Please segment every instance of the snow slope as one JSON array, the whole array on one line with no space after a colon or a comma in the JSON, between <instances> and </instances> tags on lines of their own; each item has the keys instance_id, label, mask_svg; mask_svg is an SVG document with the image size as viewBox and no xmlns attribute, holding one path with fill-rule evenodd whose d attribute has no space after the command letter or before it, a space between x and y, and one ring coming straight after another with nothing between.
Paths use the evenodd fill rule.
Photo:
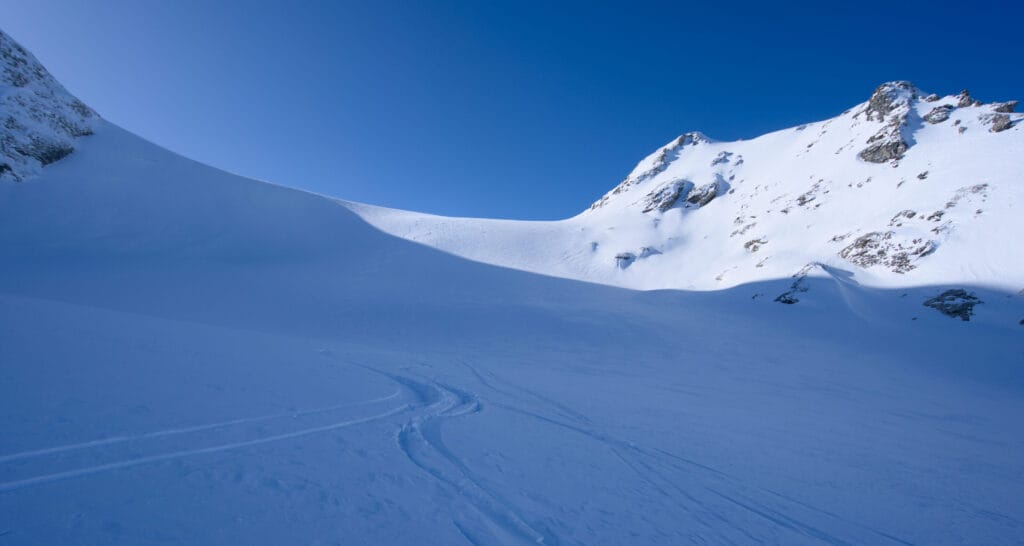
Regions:
<instances>
[{"instance_id":1,"label":"snow slope","mask_svg":"<svg viewBox=\"0 0 1024 546\"><path fill-rule=\"evenodd\" d=\"M1013 543L1024 541L1024 450L1021 297L993 286L958 283L984 301L966 323L921 305L947 286L892 288L865 285L838 268L822 267L823 277L767 279L720 291L636 291L481 264L379 231L341 201L231 175L180 157L97 118L91 135L77 138L71 154L0 190L0 544L372 544ZM780 305L767 296L791 289L800 282L799 305ZM510 224L495 240L544 224Z\"/></svg>"},{"instance_id":2,"label":"snow slope","mask_svg":"<svg viewBox=\"0 0 1024 546\"><path fill-rule=\"evenodd\" d=\"M532 222L440 217L351 203L350 208L383 231L477 261L556 276L640 289L674 288L708 290L794 275L808 264L818 263L850 271L858 282L883 288L971 282L1013 292L1024 288L1024 257L1008 234L1024 231L1024 186L1020 182L1024 135L1014 103L981 104L965 93L944 97L928 95L906 82L892 82L878 87L871 99L834 118L768 134L749 141L717 142L699 133L686 133L641 161L625 180L582 214L559 222Z\"/></svg>"}]
</instances>

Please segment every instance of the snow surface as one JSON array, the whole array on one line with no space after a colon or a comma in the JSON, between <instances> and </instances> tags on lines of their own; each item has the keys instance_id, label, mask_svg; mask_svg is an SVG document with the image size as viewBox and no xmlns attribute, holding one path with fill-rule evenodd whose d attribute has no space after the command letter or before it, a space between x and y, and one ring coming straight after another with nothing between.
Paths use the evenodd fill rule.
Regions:
<instances>
[{"instance_id":1,"label":"snow surface","mask_svg":"<svg viewBox=\"0 0 1024 546\"><path fill-rule=\"evenodd\" d=\"M1012 234L1024 231L1024 185L1021 180L1024 134L1019 122L1024 114L1006 114L1014 126L992 133L991 118L1000 103L959 107L956 95L928 101L925 92L896 88L903 107L886 118L869 117L867 101L832 119L771 133L749 141L716 142L699 133L686 133L641 161L624 181L589 210L565 221L539 222L442 217L352 203L349 208L383 231L477 261L550 275L645 290L671 288L709 291L793 275L811 262L849 271L858 282L880 288L970 283L1015 292L1024 288L1024 254ZM862 266L839 255L862 235L891 232L889 255L899 252L898 244L911 251L907 267ZM857 156L875 134L909 109L902 131L911 145L902 160L881 164L866 162ZM680 199L665 210L648 210L651 197L684 184L693 188L716 186L717 197L700 207ZM948 121L932 124L922 120L934 107L953 106Z\"/></svg>"},{"instance_id":2,"label":"snow surface","mask_svg":"<svg viewBox=\"0 0 1024 546\"><path fill-rule=\"evenodd\" d=\"M1024 298L1011 289L1021 273L1012 239L997 258L993 239L1014 236L1006 215L1016 191L993 177L981 217L957 216L963 227L910 273L872 276L824 263L803 279L784 266L739 285L735 274L717 290L631 290L573 279L630 285L610 275L655 278L654 259L676 259L668 250L607 273L609 259L571 260L572 225L585 246L606 215L620 234L635 228L637 240L600 239L598 251L609 255L647 241L636 203L644 189L620 192L604 206L565 222L539 223L443 219L358 205L235 176L180 157L98 119L93 134L75 141L75 152L23 181L0 184L0 544L679 544L686 543L869 544L1016 543L1024 541L1024 343ZM921 305L949 286L929 283L947 277L983 300L967 323ZM990 139L993 165L1015 141L1014 128L988 137L965 132L960 138ZM681 228L736 196L725 194L701 208L679 211ZM969 248L970 270L931 265ZM954 183L943 186L916 208L944 207ZM795 228L766 222L767 249ZM871 167L901 173L926 144L922 135L898 167ZM789 306L772 300L796 283L800 302ZM826 200L860 194L836 183ZM772 249L773 264L807 262ZM721 144L699 143L708 165ZM799 133L763 136L801 146ZM749 163L759 159L753 147L735 150ZM383 232L374 226L441 247L447 252ZM573 278L560 278L479 262L484 261ZM863 216L888 222L889 210ZM447 249L438 241L467 241ZM695 273L693 285L712 287ZM897 288L890 279L914 279Z\"/></svg>"}]
</instances>

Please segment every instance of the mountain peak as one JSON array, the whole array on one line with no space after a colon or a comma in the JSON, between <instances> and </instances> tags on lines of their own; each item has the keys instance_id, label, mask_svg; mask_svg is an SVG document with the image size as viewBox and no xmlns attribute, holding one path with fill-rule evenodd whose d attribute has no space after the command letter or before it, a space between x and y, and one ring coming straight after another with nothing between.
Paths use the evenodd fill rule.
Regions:
<instances>
[{"instance_id":1,"label":"mountain peak","mask_svg":"<svg viewBox=\"0 0 1024 546\"><path fill-rule=\"evenodd\" d=\"M0 128L0 181L20 181L37 174L42 167L66 157L74 150L74 142L77 138L92 134L98 116L94 111L69 93L49 73L37 59L7 34L0 30L0 114L3 118Z\"/></svg>"},{"instance_id":2,"label":"mountain peak","mask_svg":"<svg viewBox=\"0 0 1024 546\"><path fill-rule=\"evenodd\" d=\"M919 98L922 94L918 88L908 81L899 80L883 83L877 87L870 98L864 111L868 118L883 121L890 113L903 107L908 107L914 99Z\"/></svg>"},{"instance_id":3,"label":"mountain peak","mask_svg":"<svg viewBox=\"0 0 1024 546\"><path fill-rule=\"evenodd\" d=\"M835 117L735 142L712 140L697 132L685 133L656 149L588 210L564 222L519 224L504 237L496 226L475 220L433 218L360 209L360 214L382 229L459 255L503 266L640 289L716 289L794 276L792 292L777 301L794 304L807 276L823 272L807 264L821 264L866 285L901 286L963 282L963 262L994 264L986 271L970 272L969 281L1019 290L1024 277L1019 261L996 234L1015 232L1020 223L1014 204L1021 201L1018 166L1024 116L1013 112L1016 102L982 103L966 92L942 96L927 94L907 80L879 84L868 100ZM505 250L521 244L522 255L508 255Z\"/></svg>"}]
</instances>

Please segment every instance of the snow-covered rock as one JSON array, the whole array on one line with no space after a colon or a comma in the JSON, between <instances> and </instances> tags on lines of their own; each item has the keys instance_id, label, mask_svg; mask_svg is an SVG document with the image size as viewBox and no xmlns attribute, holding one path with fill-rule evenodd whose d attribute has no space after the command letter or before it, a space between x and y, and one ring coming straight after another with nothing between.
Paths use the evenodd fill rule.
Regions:
<instances>
[{"instance_id":1,"label":"snow-covered rock","mask_svg":"<svg viewBox=\"0 0 1024 546\"><path fill-rule=\"evenodd\" d=\"M0 542L14 544L703 544L1005 544L1022 542L1024 374L1020 349L1022 308L1017 234L1019 126L992 134L979 119L994 108L946 97L907 108L954 104L952 121L908 127L913 138L898 165L867 163L856 156L886 122L849 115L739 143L718 143L691 134L660 150L594 209L562 222L453 219L359 205L233 175L178 156L89 114L87 139L54 130L71 101L56 91L5 104L3 114L43 120L7 135L18 143L34 135L77 148L55 164L20 154L19 177L34 173L32 183L0 182ZM889 253L920 236L940 244L932 254L908 257L914 269L892 272ZM640 292L476 263L453 254L553 275L645 288L698 286L731 290ZM839 255L866 234L889 234L873 238L861 266ZM666 195L651 209L646 197L667 184L680 192ZM448 252L383 233L362 218L390 231ZM910 287L943 279L948 286Z\"/></svg>"},{"instance_id":2,"label":"snow-covered rock","mask_svg":"<svg viewBox=\"0 0 1024 546\"><path fill-rule=\"evenodd\" d=\"M1019 127L1023 114L1013 113L1015 101L984 104L965 91L944 97L926 93L907 81L882 83L868 99L836 117L736 142L718 142L698 132L684 133L641 161L624 180L578 216L561 221L523 222L441 217L350 203L350 208L384 231L481 262L559 276L639 289L717 289L791 276L813 262L852 273L858 283L887 287L974 283L1016 291L1024 287L1024 254L1016 252L1007 234L1024 231L1024 218L1017 209L1024 203L1020 158L1024 156L1024 134ZM619 257L646 247L659 252L644 261Z\"/></svg>"},{"instance_id":3,"label":"snow-covered rock","mask_svg":"<svg viewBox=\"0 0 1024 546\"><path fill-rule=\"evenodd\" d=\"M40 169L65 157L74 151L75 139L92 134L98 116L88 107L65 90L32 55L5 33L0 30L0 183L7 181L20 181L37 174Z\"/></svg>"}]
</instances>

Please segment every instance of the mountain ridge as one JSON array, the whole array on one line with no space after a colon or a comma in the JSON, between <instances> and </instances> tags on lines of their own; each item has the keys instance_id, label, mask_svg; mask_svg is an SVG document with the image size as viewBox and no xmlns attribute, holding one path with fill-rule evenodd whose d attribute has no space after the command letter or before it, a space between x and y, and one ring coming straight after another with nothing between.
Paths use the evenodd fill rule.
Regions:
<instances>
[{"instance_id":1,"label":"mountain ridge","mask_svg":"<svg viewBox=\"0 0 1024 546\"><path fill-rule=\"evenodd\" d=\"M851 271L858 282L887 287L968 283L1015 291L1024 287L1024 263L991 245L986 234L1024 229L1012 208L1024 202L1024 192L1014 180L1017 159L1024 150L1016 101L983 103L965 91L941 97L921 90L906 80L879 84L870 98L835 117L735 142L717 141L698 131L684 133L641 160L625 179L575 217L553 222L450 218L340 201L380 230L469 259L522 270L637 289L717 289L754 281L805 275L811 263ZM78 140L92 134L101 118L53 79L32 55L0 30L1 67L0 102L7 119L0 131L0 180L19 181L38 175L42 168L72 153ZM986 273L957 266L956 261L991 263Z\"/></svg>"},{"instance_id":2,"label":"mountain ridge","mask_svg":"<svg viewBox=\"0 0 1024 546\"><path fill-rule=\"evenodd\" d=\"M0 128L0 183L8 181L20 181L39 174L41 168L62 159L73 152L75 140L92 134L98 115L55 80L36 58L0 29L0 114L4 115Z\"/></svg>"},{"instance_id":3,"label":"mountain ridge","mask_svg":"<svg viewBox=\"0 0 1024 546\"><path fill-rule=\"evenodd\" d=\"M621 183L575 217L555 222L497 222L405 213L364 205L352 205L368 221L387 232L472 259L503 266L638 289L716 289L759 280L799 275L808 264L821 263L851 272L865 284L890 287L971 282L1016 292L1024 286L1024 266L1006 246L994 248L988 236L1024 228L1013 208L1024 204L1024 191L1016 181L1018 160L1024 145L1015 101L982 104L965 91L943 97L925 93L905 80L881 84L869 99L833 118L772 132L750 140L718 142L697 131L683 134L643 159ZM970 271L956 265L958 260L993 264L990 272Z\"/></svg>"},{"instance_id":4,"label":"mountain ridge","mask_svg":"<svg viewBox=\"0 0 1024 546\"><path fill-rule=\"evenodd\" d=\"M1003 166L1018 129L988 134L969 118L961 136L953 109L938 131L919 131L897 168L859 161L849 139L874 135L884 123L859 119L858 134L813 124L744 144L704 142L687 147L660 172L620 192L604 207L558 222L452 219L356 204L226 173L171 152L97 117L89 117L92 135L66 138L73 152L47 165L26 155L25 178L0 182L0 535L16 544L273 544L359 542L374 544L942 544L1015 542L1022 534L1024 375L1019 347L1024 298L1009 289L1018 267L1012 241L979 246L975 237L1018 226L1006 213L1019 197L1005 178L956 180L980 160ZM947 221L956 220L940 247L900 275L883 264L861 268L836 253L864 234L835 243L819 241L847 224L894 231L849 255L857 260L878 258L877 248ZM645 211L645 195L676 180L687 181L670 207ZM731 187L708 202L688 197L717 176ZM919 211L944 211L942 222L889 213L907 200ZM722 262L764 273L762 280L735 269L719 283L712 277ZM838 166L825 166L813 154L846 145ZM940 261L974 258L962 272ZM886 173L859 187L865 169ZM655 289L702 282L705 290ZM797 182L764 187L786 173ZM971 281L1004 278L998 288ZM978 193L955 189L988 182Z\"/></svg>"}]
</instances>

